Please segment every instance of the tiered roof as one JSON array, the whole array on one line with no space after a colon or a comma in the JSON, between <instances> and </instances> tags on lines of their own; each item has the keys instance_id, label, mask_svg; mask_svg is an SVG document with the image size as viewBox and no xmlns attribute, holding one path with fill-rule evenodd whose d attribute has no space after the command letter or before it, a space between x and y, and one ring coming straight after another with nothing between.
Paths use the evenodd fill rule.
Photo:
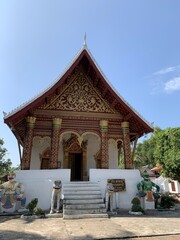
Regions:
<instances>
[{"instance_id":1,"label":"tiered roof","mask_svg":"<svg viewBox=\"0 0 180 240\"><path fill-rule=\"evenodd\" d=\"M78 65L82 66L86 74L91 81L94 87L96 87L101 94L101 95L111 107L111 108L120 113L122 117L122 121L128 121L130 124L131 132L133 132L140 137L144 134L146 134L153 131L153 127L131 106L127 102L116 90L111 84L106 77L96 62L94 58L88 48L85 41L83 46L79 52L76 55L72 61L62 74L56 79L54 83L38 95L9 113L4 117L4 121L10 128L15 129L15 126L33 112L33 109L35 109L47 102L47 100L54 94L58 92L63 86L67 80L67 79L75 70ZM15 136L18 137L18 132L14 132Z\"/></svg>"}]
</instances>

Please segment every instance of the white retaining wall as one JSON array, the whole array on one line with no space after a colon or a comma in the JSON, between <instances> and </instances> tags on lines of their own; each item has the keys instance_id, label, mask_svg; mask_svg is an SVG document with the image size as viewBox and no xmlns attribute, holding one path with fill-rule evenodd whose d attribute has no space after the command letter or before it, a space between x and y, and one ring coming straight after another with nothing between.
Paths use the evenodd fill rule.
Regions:
<instances>
[{"instance_id":1,"label":"white retaining wall","mask_svg":"<svg viewBox=\"0 0 180 240\"><path fill-rule=\"evenodd\" d=\"M130 209L132 205L131 202L133 198L134 198L138 191L137 188L137 184L143 179L141 178L139 170L135 170L129 169L130 170L106 169L90 169L90 181L94 182L98 182L102 192L103 198L105 195L105 190L107 182L107 179L125 179L126 189L126 191L121 192L117 193L113 193L113 208L116 209L114 208Z\"/></svg>"},{"instance_id":2,"label":"white retaining wall","mask_svg":"<svg viewBox=\"0 0 180 240\"><path fill-rule=\"evenodd\" d=\"M16 171L16 180L17 182L21 182L23 184L25 189L26 203L27 204L34 198L38 198L38 207L40 207L44 210L46 210L50 208L51 197L53 186L54 181L57 180L61 180L63 185L63 182L69 182L70 180L70 169L57 169L55 170L24 170Z\"/></svg>"},{"instance_id":3,"label":"white retaining wall","mask_svg":"<svg viewBox=\"0 0 180 240\"><path fill-rule=\"evenodd\" d=\"M63 182L70 182L70 169L57 169L55 170L24 170L16 171L16 182L20 182L24 185L25 189L25 193L27 200L27 204L34 198L38 198L38 207L40 207L44 210L50 209L50 203L52 191L53 184L55 180L61 180L63 185ZM130 209L132 205L131 201L137 193L137 189L136 185L142 180L139 170L129 170L107 169L90 169L89 173L90 181L99 183L103 197L105 196L105 190L107 182L107 179L125 179L126 191L113 194L113 208L117 208Z\"/></svg>"}]
</instances>

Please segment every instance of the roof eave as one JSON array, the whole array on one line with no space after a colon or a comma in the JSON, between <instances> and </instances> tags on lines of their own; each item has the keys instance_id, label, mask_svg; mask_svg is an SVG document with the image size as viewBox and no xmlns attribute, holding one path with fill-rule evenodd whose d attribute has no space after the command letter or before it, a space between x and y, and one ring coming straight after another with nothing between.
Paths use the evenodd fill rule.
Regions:
<instances>
[{"instance_id":1,"label":"roof eave","mask_svg":"<svg viewBox=\"0 0 180 240\"><path fill-rule=\"evenodd\" d=\"M84 45L77 54L76 54L74 58L70 63L65 69L62 74L59 75L56 79L50 86L40 93L28 101L13 110L4 117L4 121L7 125L7 123L13 121L14 117L15 119L17 115L26 113L31 107L31 105L33 102L35 106L36 104L36 103L42 100L48 95L56 89L57 85L61 79L65 78L71 70L73 67L73 66L77 64L76 60L77 61L78 59L78 63L81 60L80 55L84 52L82 51L87 50L87 47Z\"/></svg>"},{"instance_id":2,"label":"roof eave","mask_svg":"<svg viewBox=\"0 0 180 240\"><path fill-rule=\"evenodd\" d=\"M59 85L60 80L62 80L61 83L63 83L63 79L67 78L66 77L72 70L78 62L80 62L85 53L85 55L98 73L101 77L101 78L109 87L113 93L125 108L129 111L143 124L145 128L147 128L149 132L153 132L153 127L126 101L116 90L109 81L99 66L91 53L87 47L85 43L82 48L78 52L70 63L63 72L63 73L59 75L56 79L49 87L33 98L29 101L12 111L4 117L4 121L7 125L9 121L10 122L11 122L20 115L28 113L26 112L31 109L32 104L34 105L38 104L39 101L43 101L44 98L52 93Z\"/></svg>"}]
</instances>

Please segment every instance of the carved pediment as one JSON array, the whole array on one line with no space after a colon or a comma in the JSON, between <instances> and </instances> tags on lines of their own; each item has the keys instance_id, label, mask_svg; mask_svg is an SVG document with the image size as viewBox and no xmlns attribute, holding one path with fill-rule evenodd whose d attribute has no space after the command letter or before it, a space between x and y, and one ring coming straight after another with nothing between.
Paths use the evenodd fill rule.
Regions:
<instances>
[{"instance_id":1,"label":"carved pediment","mask_svg":"<svg viewBox=\"0 0 180 240\"><path fill-rule=\"evenodd\" d=\"M66 151L76 153L80 153L87 148L87 139L86 141L82 141L81 147L80 145L77 137L78 136L72 136L71 138L67 140L68 141L63 140L63 145L64 151Z\"/></svg>"},{"instance_id":2,"label":"carved pediment","mask_svg":"<svg viewBox=\"0 0 180 240\"><path fill-rule=\"evenodd\" d=\"M52 96L48 103L40 107L41 109L56 110L78 111L89 112L111 113L116 113L101 96L100 92L93 85L86 75L81 71L79 71L76 75L76 76L71 78L68 82L66 87L64 86L60 92L59 94Z\"/></svg>"}]
</instances>

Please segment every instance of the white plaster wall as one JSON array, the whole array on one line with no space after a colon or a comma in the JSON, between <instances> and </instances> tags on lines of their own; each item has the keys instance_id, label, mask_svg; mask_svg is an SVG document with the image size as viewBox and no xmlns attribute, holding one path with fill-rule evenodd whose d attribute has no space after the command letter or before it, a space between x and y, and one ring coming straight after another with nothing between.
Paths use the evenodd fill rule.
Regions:
<instances>
[{"instance_id":1,"label":"white plaster wall","mask_svg":"<svg viewBox=\"0 0 180 240\"><path fill-rule=\"evenodd\" d=\"M30 167L31 170L35 170L40 169L41 164L40 159L40 154L41 154L49 147L51 147L51 139L48 137L40 138L42 137L34 137L33 142ZM100 147L100 143L98 140L97 136L96 136L92 134L87 134L84 138L84 140L88 140L87 153L87 170L91 169L92 168L96 168L96 164L95 162L94 155L99 151ZM118 154L117 145L115 140L111 139L108 143L109 166L110 169L117 169L118 167ZM62 142L59 142L58 161L62 162L61 163L61 168L63 168L63 160L64 156ZM65 134L67 135L63 135L63 138L67 140L69 138L69 134Z\"/></svg>"},{"instance_id":2,"label":"white plaster wall","mask_svg":"<svg viewBox=\"0 0 180 240\"><path fill-rule=\"evenodd\" d=\"M172 187L170 183L169 182L168 178L163 178L165 177L161 176L159 177L155 179L154 178L154 182L160 186L161 190L161 192L165 192L176 193L180 193L180 183L178 181L174 181L176 191L172 191Z\"/></svg>"},{"instance_id":3,"label":"white plaster wall","mask_svg":"<svg viewBox=\"0 0 180 240\"><path fill-rule=\"evenodd\" d=\"M118 167L118 155L117 144L115 140L111 139L108 142L108 146L109 162L109 168L112 169L117 169Z\"/></svg>"},{"instance_id":4,"label":"white plaster wall","mask_svg":"<svg viewBox=\"0 0 180 240\"><path fill-rule=\"evenodd\" d=\"M34 197L38 198L38 206L47 211L50 207L50 203L53 183L56 180L60 179L62 182L62 184L70 181L70 169L57 169L55 170L24 170L16 171L16 180L24 185L25 189L25 193L27 200L27 205ZM107 179L125 179L126 187L126 191L124 192L117 193L118 198L117 205L118 208L131 209L131 201L138 191L136 186L142 179L140 175L139 170L127 170L105 169L90 169L89 174L90 172L90 181L94 182L98 182L102 192L103 198L105 194L105 190ZM114 193L114 203L113 201L114 208L116 208L115 195Z\"/></svg>"},{"instance_id":5,"label":"white plaster wall","mask_svg":"<svg viewBox=\"0 0 180 240\"><path fill-rule=\"evenodd\" d=\"M96 164L94 156L99 150L100 148L100 142L99 144L97 136L89 134L84 137L84 140L88 140L87 151L87 170L89 170L91 168L96 168Z\"/></svg>"},{"instance_id":6,"label":"white plaster wall","mask_svg":"<svg viewBox=\"0 0 180 240\"><path fill-rule=\"evenodd\" d=\"M16 182L20 182L24 185L25 189L25 194L27 201L26 200L27 205L33 198L38 198L38 207L40 207L45 210L46 210L50 208L50 203L52 191L53 184L55 180L61 180L63 185L63 182L69 182L70 180L70 169L58 169L54 170L24 170L16 171Z\"/></svg>"},{"instance_id":7,"label":"white plaster wall","mask_svg":"<svg viewBox=\"0 0 180 240\"><path fill-rule=\"evenodd\" d=\"M163 192L169 192L169 186L168 179L163 177L164 176L159 176L161 177L156 178L153 180L156 184L160 186L160 191Z\"/></svg>"},{"instance_id":8,"label":"white plaster wall","mask_svg":"<svg viewBox=\"0 0 180 240\"><path fill-rule=\"evenodd\" d=\"M118 197L117 206L117 208L128 209L130 209L132 205L131 202L137 193L137 184L143 179L141 178L139 170L126 169L122 170L114 169L90 169L90 174L89 172L90 177L90 181L94 182L98 182L102 192L103 198L105 195L105 190L107 182L107 179L125 179L126 189L126 191L117 193ZM116 208L115 196L115 192L113 195L113 208Z\"/></svg>"},{"instance_id":9,"label":"white plaster wall","mask_svg":"<svg viewBox=\"0 0 180 240\"><path fill-rule=\"evenodd\" d=\"M46 147L50 147L50 141L51 141L49 137L39 138L41 137L34 137L33 142L31 157L30 169L32 170L35 169L33 170L38 169L40 169L41 162L40 161L40 154L41 154L48 148Z\"/></svg>"},{"instance_id":10,"label":"white plaster wall","mask_svg":"<svg viewBox=\"0 0 180 240\"><path fill-rule=\"evenodd\" d=\"M179 194L180 192L180 182L176 181L177 186L177 190Z\"/></svg>"}]
</instances>

